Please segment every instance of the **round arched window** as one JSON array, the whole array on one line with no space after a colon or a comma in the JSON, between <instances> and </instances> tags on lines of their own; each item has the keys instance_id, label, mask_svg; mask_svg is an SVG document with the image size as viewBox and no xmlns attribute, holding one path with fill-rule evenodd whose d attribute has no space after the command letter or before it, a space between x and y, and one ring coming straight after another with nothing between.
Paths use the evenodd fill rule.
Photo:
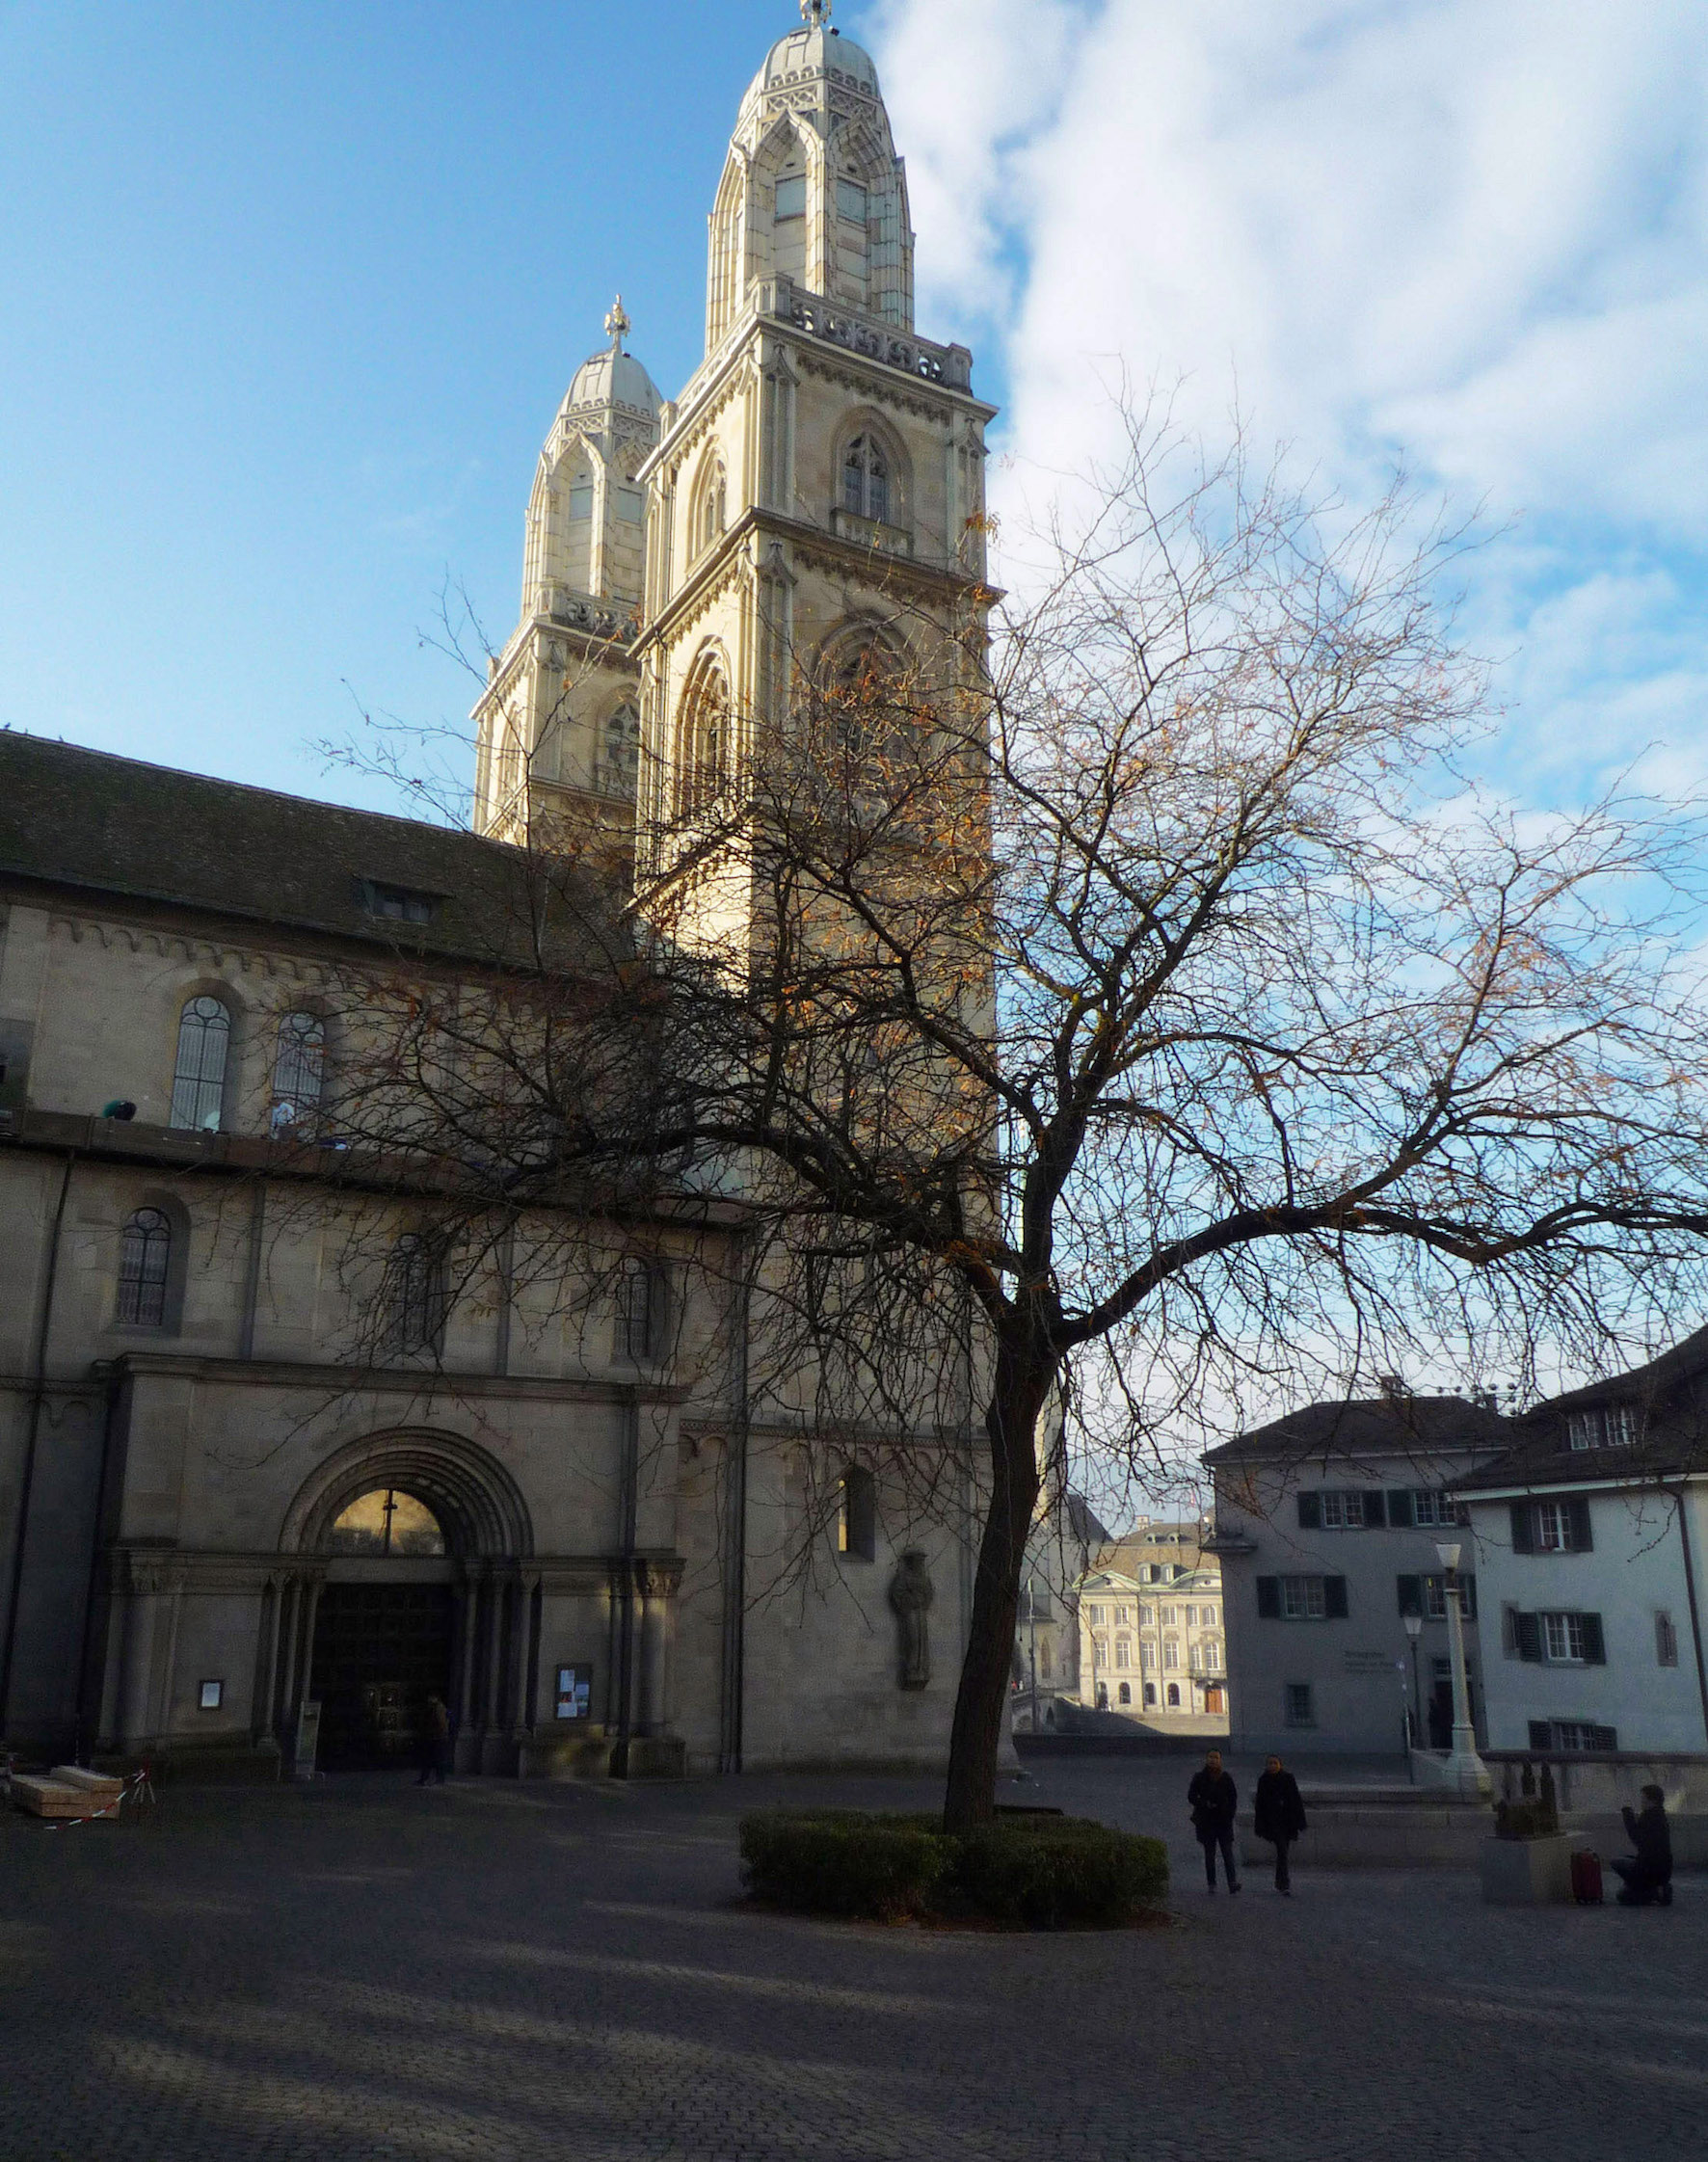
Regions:
<instances>
[{"instance_id":1,"label":"round arched window","mask_svg":"<svg viewBox=\"0 0 1708 2162\"><path fill-rule=\"evenodd\" d=\"M432 1511L414 1496L394 1488L375 1488L355 1499L338 1514L332 1528L330 1543L333 1553L364 1557L440 1558L446 1554L446 1544L440 1525Z\"/></svg>"}]
</instances>

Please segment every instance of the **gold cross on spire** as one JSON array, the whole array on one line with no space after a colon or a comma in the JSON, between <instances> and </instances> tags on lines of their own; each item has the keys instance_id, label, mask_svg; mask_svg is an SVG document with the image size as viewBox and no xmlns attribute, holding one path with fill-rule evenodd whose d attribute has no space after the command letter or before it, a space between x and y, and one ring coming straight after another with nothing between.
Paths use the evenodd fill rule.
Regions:
<instances>
[{"instance_id":1,"label":"gold cross on spire","mask_svg":"<svg viewBox=\"0 0 1708 2162\"><path fill-rule=\"evenodd\" d=\"M621 350L623 340L631 329L631 321L625 309L619 293L604 320L604 331L612 338L614 348Z\"/></svg>"}]
</instances>

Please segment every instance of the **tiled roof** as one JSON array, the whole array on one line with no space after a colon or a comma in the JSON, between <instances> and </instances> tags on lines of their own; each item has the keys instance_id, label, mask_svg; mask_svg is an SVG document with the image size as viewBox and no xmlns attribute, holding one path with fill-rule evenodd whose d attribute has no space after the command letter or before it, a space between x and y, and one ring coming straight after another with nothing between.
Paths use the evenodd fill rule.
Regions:
<instances>
[{"instance_id":1,"label":"tiled roof","mask_svg":"<svg viewBox=\"0 0 1708 2162\"><path fill-rule=\"evenodd\" d=\"M1459 1396L1402 1396L1311 1403L1207 1453L1203 1460L1210 1466L1260 1460L1291 1462L1455 1451L1480 1452L1510 1446L1512 1426L1497 1413Z\"/></svg>"},{"instance_id":2,"label":"tiled roof","mask_svg":"<svg viewBox=\"0 0 1708 2162\"><path fill-rule=\"evenodd\" d=\"M443 826L329 804L125 759L15 732L0 731L0 881L26 880L428 954L489 962L528 959L535 918L550 925L549 958L563 968L622 948L621 918L610 894L576 867L554 866L548 874L523 851ZM431 918L420 924L376 914L376 886L432 898Z\"/></svg>"}]
</instances>

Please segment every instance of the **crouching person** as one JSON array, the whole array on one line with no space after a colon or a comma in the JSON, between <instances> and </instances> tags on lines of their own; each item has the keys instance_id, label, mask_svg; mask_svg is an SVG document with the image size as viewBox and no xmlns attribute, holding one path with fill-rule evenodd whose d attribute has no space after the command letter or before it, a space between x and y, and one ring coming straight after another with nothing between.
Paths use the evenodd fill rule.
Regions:
<instances>
[{"instance_id":1,"label":"crouching person","mask_svg":"<svg viewBox=\"0 0 1708 2162\"><path fill-rule=\"evenodd\" d=\"M1633 1856L1614 1858L1612 1865L1624 1883L1616 1899L1626 1906L1671 1905L1672 1854L1663 1788L1651 1782L1640 1790L1645 1805L1640 1815L1626 1804L1622 1811L1625 1828L1636 1851Z\"/></svg>"}]
</instances>

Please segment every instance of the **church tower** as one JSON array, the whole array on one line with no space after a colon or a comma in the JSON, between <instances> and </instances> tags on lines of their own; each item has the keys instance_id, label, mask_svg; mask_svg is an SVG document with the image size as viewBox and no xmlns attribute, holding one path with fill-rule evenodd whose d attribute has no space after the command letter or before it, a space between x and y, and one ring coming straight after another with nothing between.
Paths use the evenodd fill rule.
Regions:
<instances>
[{"instance_id":1,"label":"church tower","mask_svg":"<svg viewBox=\"0 0 1708 2162\"><path fill-rule=\"evenodd\" d=\"M779 40L744 96L709 223L706 357L678 400L662 409L660 441L642 470L649 494L644 624L636 646L643 681L641 805L644 834L691 832L695 808L738 782L744 746L756 722L785 723L795 685L879 643L907 664L980 606L984 573L984 430L996 411L972 395L970 352L920 338L913 327L913 246L905 179L871 58L831 25L831 0L802 0L803 27ZM726 877L716 913L741 905ZM648 873L669 872L655 846Z\"/></svg>"},{"instance_id":2,"label":"church tower","mask_svg":"<svg viewBox=\"0 0 1708 2162\"><path fill-rule=\"evenodd\" d=\"M641 469L657 441L661 397L643 365L624 349L630 324L619 298L604 323L610 342L577 369L542 451L527 513L521 606L518 627L490 667L489 683L472 715L477 729L476 830L518 841L540 819L574 820L584 832L604 829L625 847L631 834L639 750L639 664L636 650L644 585L645 500Z\"/></svg>"}]
</instances>

